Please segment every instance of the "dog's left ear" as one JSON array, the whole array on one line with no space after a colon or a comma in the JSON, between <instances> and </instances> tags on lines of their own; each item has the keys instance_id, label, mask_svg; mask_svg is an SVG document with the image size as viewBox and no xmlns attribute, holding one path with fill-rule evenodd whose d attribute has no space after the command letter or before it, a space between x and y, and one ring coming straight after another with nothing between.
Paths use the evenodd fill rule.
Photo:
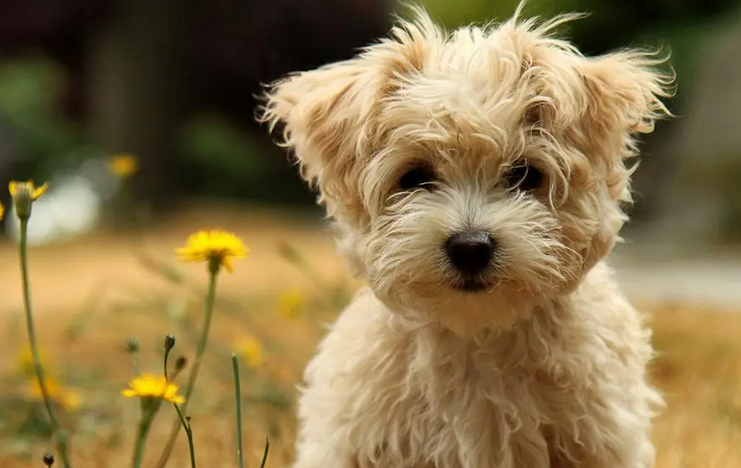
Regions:
<instances>
[{"instance_id":1,"label":"dog's left ear","mask_svg":"<svg viewBox=\"0 0 741 468\"><path fill-rule=\"evenodd\" d=\"M576 125L570 129L577 144L591 162L591 172L605 183L606 195L611 201L600 214L599 226L588 248L581 252L584 260L583 267L588 270L609 252L625 219L620 202L630 202L629 179L632 169L626 167L625 159L636 155L637 151L634 138L636 134L653 132L655 121L671 115L662 99L672 95L673 75L662 70L665 60L657 58L655 54L638 51L624 51L593 58L583 59L578 70L583 83L585 101L581 107L583 112Z\"/></svg>"},{"instance_id":2,"label":"dog's left ear","mask_svg":"<svg viewBox=\"0 0 741 468\"><path fill-rule=\"evenodd\" d=\"M633 50L614 53L594 58L585 59L580 69L587 93L585 132L591 138L621 138L639 133L649 133L653 131L655 121L671 114L661 100L672 95L673 74L660 70L666 59L658 58L654 53Z\"/></svg>"},{"instance_id":3,"label":"dog's left ear","mask_svg":"<svg viewBox=\"0 0 741 468\"><path fill-rule=\"evenodd\" d=\"M380 97L376 91L379 87L377 72L359 60L354 59L296 74L274 83L265 95L265 103L257 119L268 124L272 130L280 126L283 136L282 145L292 150L299 164L302 177L313 186L319 187L319 202L325 204L329 215L334 216L337 210L352 212L358 205L358 182L360 166L357 162L368 150L371 121Z\"/></svg>"}]
</instances>

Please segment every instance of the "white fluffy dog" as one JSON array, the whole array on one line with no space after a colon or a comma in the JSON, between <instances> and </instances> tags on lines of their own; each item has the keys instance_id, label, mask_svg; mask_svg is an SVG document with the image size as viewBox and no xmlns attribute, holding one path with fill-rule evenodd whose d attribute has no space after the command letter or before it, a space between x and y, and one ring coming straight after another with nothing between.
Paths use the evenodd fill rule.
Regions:
<instances>
[{"instance_id":1,"label":"white fluffy dog","mask_svg":"<svg viewBox=\"0 0 741 468\"><path fill-rule=\"evenodd\" d=\"M296 468L537 468L541 467L642 468L653 466L655 451L650 440L650 419L663 404L660 396L647 382L646 367L653 353L641 315L625 300L603 259L611 250L626 219L620 205L630 201L628 159L636 154L635 134L651 132L654 121L669 114L662 101L673 78L657 69L663 62L653 54L632 49L588 59L566 41L553 37L553 29L578 15L567 15L542 23L516 16L500 25L465 28L447 33L418 10L414 22L399 22L389 38L368 47L356 58L284 78L269 88L260 120L282 128L285 145L295 152L304 178L319 187L319 198L336 226L340 251L367 285L340 316L307 368L299 409L300 426Z\"/></svg>"}]
</instances>

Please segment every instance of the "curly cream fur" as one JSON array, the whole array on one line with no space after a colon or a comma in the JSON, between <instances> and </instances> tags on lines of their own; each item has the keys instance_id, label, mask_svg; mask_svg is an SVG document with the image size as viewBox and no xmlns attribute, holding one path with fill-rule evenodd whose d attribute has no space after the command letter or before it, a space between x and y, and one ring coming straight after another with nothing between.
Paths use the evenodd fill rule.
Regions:
<instances>
[{"instance_id":1,"label":"curly cream fur","mask_svg":"<svg viewBox=\"0 0 741 468\"><path fill-rule=\"evenodd\" d=\"M552 31L579 15L566 15L541 23L516 16L503 24L443 31L420 9L414 21L399 23L388 38L370 46L353 59L285 77L268 90L261 120L282 128L283 144L294 151L304 178L319 189L319 199L337 229L339 248L357 275L369 281L332 328L309 365L300 403L296 468L389 467L430 468L538 468L542 467L645 468L653 465L654 450L649 438L650 420L663 401L646 381L645 368L653 353L639 313L622 296L605 261L626 218L620 205L631 201L627 160L637 154L635 135L652 131L654 121L669 114L661 99L669 95L671 77L659 71L662 60L645 51L627 50L589 59ZM441 248L449 234L469 229L487 231L498 243L496 266L479 274L490 286L478 293L457 289L460 278ZM503 183L508 169L525 161L544 174L544 184L533 192L520 191ZM431 190L399 191L399 178L417 163L435 170Z\"/></svg>"}]
</instances>

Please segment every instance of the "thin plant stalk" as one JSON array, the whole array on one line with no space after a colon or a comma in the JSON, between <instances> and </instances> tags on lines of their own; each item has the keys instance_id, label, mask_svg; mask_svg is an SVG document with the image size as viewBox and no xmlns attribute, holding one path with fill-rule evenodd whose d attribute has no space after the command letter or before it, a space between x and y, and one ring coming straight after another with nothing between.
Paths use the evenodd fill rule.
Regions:
<instances>
[{"instance_id":1,"label":"thin plant stalk","mask_svg":"<svg viewBox=\"0 0 741 468\"><path fill-rule=\"evenodd\" d=\"M270 445L269 439L267 437L263 455L260 466L260 468L264 468L265 467L269 451Z\"/></svg>"},{"instance_id":2,"label":"thin plant stalk","mask_svg":"<svg viewBox=\"0 0 741 468\"><path fill-rule=\"evenodd\" d=\"M185 402L182 406L181 411L187 414L187 410L193 393L203 356L207 347L210 328L214 307L216 292L217 279L219 268L218 260L212 260L209 265L209 285L204 308L204 314L203 325L197 345L195 357L184 392ZM161 468L165 467L174 447L175 441L182 425L178 420L172 430L169 438L156 467Z\"/></svg>"},{"instance_id":3,"label":"thin plant stalk","mask_svg":"<svg viewBox=\"0 0 741 468\"><path fill-rule=\"evenodd\" d=\"M137 375L141 374L140 360L138 351L136 351L130 354L132 354L132 362L135 374Z\"/></svg>"},{"instance_id":4,"label":"thin plant stalk","mask_svg":"<svg viewBox=\"0 0 741 468\"><path fill-rule=\"evenodd\" d=\"M242 422L241 399L241 388L240 379L239 364L237 356L233 354L231 358L232 362L234 386L235 391L236 415L236 438L237 448L238 468L244 468L243 448L242 437Z\"/></svg>"},{"instance_id":5,"label":"thin plant stalk","mask_svg":"<svg viewBox=\"0 0 741 468\"><path fill-rule=\"evenodd\" d=\"M196 462L194 445L192 433L192 429L189 422L185 418L180 408L177 404L173 404L178 416L181 425L185 430L189 446L189 451L191 463L191 468L197 468Z\"/></svg>"},{"instance_id":6,"label":"thin plant stalk","mask_svg":"<svg viewBox=\"0 0 741 468\"><path fill-rule=\"evenodd\" d=\"M132 461L132 468L140 468L142 464L143 456L149 431L150 430L154 415L157 411L152 408L142 411L142 416L137 434Z\"/></svg>"},{"instance_id":7,"label":"thin plant stalk","mask_svg":"<svg viewBox=\"0 0 741 468\"><path fill-rule=\"evenodd\" d=\"M71 464L69 458L66 436L62 431L55 412L46 384L43 367L39 355L33 313L30 295L30 287L28 275L27 246L27 232L28 218L20 220L20 263L22 278L23 297L24 301L26 323L29 342L31 348L33 361L35 372L44 403L56 442L63 468L71 468Z\"/></svg>"}]
</instances>

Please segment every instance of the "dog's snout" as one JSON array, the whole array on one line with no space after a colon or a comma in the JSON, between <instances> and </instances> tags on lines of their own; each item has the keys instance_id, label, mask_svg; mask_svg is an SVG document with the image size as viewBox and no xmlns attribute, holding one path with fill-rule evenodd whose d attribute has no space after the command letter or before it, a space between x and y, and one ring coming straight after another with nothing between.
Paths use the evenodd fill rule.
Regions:
<instances>
[{"instance_id":1,"label":"dog's snout","mask_svg":"<svg viewBox=\"0 0 741 468\"><path fill-rule=\"evenodd\" d=\"M486 232L482 231L457 233L449 237L445 245L445 250L450 261L454 267L462 273L469 275L477 274L488 266L493 256L496 247L495 242L491 236Z\"/></svg>"}]
</instances>

